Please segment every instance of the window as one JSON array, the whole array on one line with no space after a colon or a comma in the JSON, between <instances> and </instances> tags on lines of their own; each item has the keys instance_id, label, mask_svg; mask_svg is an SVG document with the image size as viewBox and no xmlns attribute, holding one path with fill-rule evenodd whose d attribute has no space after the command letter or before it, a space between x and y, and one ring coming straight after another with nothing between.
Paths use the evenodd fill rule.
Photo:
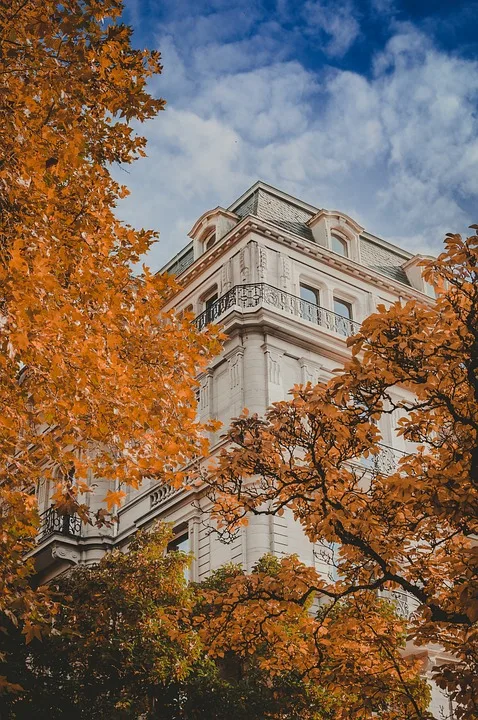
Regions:
<instances>
[{"instance_id":1,"label":"window","mask_svg":"<svg viewBox=\"0 0 478 720\"><path fill-rule=\"evenodd\" d=\"M215 244L216 240L216 232L214 231L208 235L205 239L204 241L204 245L205 251L209 249Z\"/></svg>"},{"instance_id":2,"label":"window","mask_svg":"<svg viewBox=\"0 0 478 720\"><path fill-rule=\"evenodd\" d=\"M338 298L334 298L334 312L337 314L350 320L352 319L352 308L351 304Z\"/></svg>"},{"instance_id":3,"label":"window","mask_svg":"<svg viewBox=\"0 0 478 720\"><path fill-rule=\"evenodd\" d=\"M335 317L334 319L335 331L340 334L349 337L352 333L352 323L350 322L352 319L352 306L350 303L335 297L334 298L334 309Z\"/></svg>"},{"instance_id":4,"label":"window","mask_svg":"<svg viewBox=\"0 0 478 720\"><path fill-rule=\"evenodd\" d=\"M167 547L167 552L181 552L187 554L191 551L189 534L187 530L176 535L170 542ZM184 569L184 576L187 582L190 576L190 568L188 564Z\"/></svg>"},{"instance_id":5,"label":"window","mask_svg":"<svg viewBox=\"0 0 478 720\"><path fill-rule=\"evenodd\" d=\"M190 548L189 535L187 531L175 537L168 545L166 550L169 552L174 552L174 551L186 553L190 553Z\"/></svg>"},{"instance_id":6,"label":"window","mask_svg":"<svg viewBox=\"0 0 478 720\"><path fill-rule=\"evenodd\" d=\"M319 305L319 291L306 285L300 284L300 297L304 300L315 305Z\"/></svg>"},{"instance_id":7,"label":"window","mask_svg":"<svg viewBox=\"0 0 478 720\"><path fill-rule=\"evenodd\" d=\"M205 300L206 322L207 323L213 322L217 319L218 315L218 308L215 304L218 299L218 294L216 292Z\"/></svg>"},{"instance_id":8,"label":"window","mask_svg":"<svg viewBox=\"0 0 478 720\"><path fill-rule=\"evenodd\" d=\"M300 314L302 318L311 322L319 323L319 314L320 296L318 290L304 284L300 284L300 297L302 302L300 304Z\"/></svg>"},{"instance_id":9,"label":"window","mask_svg":"<svg viewBox=\"0 0 478 720\"><path fill-rule=\"evenodd\" d=\"M333 582L338 582L340 575L338 567L339 560L340 544L335 542L328 543L330 553L329 557L328 568L328 575L329 579Z\"/></svg>"},{"instance_id":10,"label":"window","mask_svg":"<svg viewBox=\"0 0 478 720\"><path fill-rule=\"evenodd\" d=\"M207 298L205 302L205 308L206 310L211 308L214 303L218 298L218 294L216 293Z\"/></svg>"},{"instance_id":11,"label":"window","mask_svg":"<svg viewBox=\"0 0 478 720\"><path fill-rule=\"evenodd\" d=\"M345 257L348 257L348 246L347 241L335 235L332 235L331 242L332 250L336 253Z\"/></svg>"}]
</instances>

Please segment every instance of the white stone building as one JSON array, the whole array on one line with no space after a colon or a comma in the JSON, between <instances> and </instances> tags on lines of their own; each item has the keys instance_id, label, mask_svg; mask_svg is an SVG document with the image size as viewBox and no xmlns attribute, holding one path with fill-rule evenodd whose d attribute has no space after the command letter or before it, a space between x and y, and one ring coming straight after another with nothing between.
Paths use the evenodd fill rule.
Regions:
<instances>
[{"instance_id":1,"label":"white stone building","mask_svg":"<svg viewBox=\"0 0 478 720\"><path fill-rule=\"evenodd\" d=\"M246 407L261 415L272 402L285 398L293 384L328 380L349 355L345 339L380 303L386 306L398 299L433 297L433 289L423 281L418 263L421 259L373 235L341 211L316 208L258 181L228 208L217 207L202 214L189 233L191 241L164 269L176 275L184 289L174 298L175 307L194 311L199 328L212 321L222 323L228 336L222 352L200 377L198 412L201 418L218 418L225 426ZM312 546L289 516L253 518L232 544L223 544L208 529L207 516L198 508L207 502L190 491L176 491L154 483L129 493L114 531L82 528L75 518L60 518L48 506L48 492L40 501L46 514L35 558L40 577L45 580L76 562L94 562L110 547L124 544L132 533L159 518L173 523L177 546L194 552L191 578L198 581L226 562L237 562L249 570L266 551L279 554L297 553L305 563L318 567L324 573L334 572L327 564L327 549ZM380 461L393 467L397 455L405 450L404 441L393 432L398 418L386 418L381 428L384 445ZM212 453L222 446L221 430L211 437ZM405 596L398 598L404 612L410 611ZM437 700L448 713L446 700Z\"/></svg>"}]
</instances>

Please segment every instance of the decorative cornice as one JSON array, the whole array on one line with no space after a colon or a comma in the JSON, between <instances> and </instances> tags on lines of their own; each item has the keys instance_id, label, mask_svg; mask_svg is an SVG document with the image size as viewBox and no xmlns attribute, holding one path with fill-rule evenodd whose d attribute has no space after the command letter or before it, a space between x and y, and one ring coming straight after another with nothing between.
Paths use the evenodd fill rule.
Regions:
<instances>
[{"instance_id":1,"label":"decorative cornice","mask_svg":"<svg viewBox=\"0 0 478 720\"><path fill-rule=\"evenodd\" d=\"M184 285L197 277L218 259L234 244L243 238L250 231L254 231L266 239L271 239L320 261L329 267L341 269L348 274L359 278L380 288L384 288L396 295L408 299L415 299L432 303L433 301L421 292L398 281L377 272L348 258L340 256L334 256L321 246L292 233L278 229L275 225L250 214L240 222L204 255L200 257L179 276L181 285Z\"/></svg>"}]
</instances>

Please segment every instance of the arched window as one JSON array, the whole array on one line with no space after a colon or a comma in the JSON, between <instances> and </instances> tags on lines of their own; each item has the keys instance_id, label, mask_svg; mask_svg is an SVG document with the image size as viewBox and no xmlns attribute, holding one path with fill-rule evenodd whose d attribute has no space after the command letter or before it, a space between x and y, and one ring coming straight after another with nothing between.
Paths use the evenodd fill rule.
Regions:
<instances>
[{"instance_id":1,"label":"arched window","mask_svg":"<svg viewBox=\"0 0 478 720\"><path fill-rule=\"evenodd\" d=\"M331 240L331 247L334 252L345 257L348 257L348 245L347 241L340 237L336 235L332 235Z\"/></svg>"},{"instance_id":2,"label":"arched window","mask_svg":"<svg viewBox=\"0 0 478 720\"><path fill-rule=\"evenodd\" d=\"M215 230L208 235L206 237L204 241L204 249L207 250L209 249L215 244L216 240L216 234Z\"/></svg>"}]
</instances>

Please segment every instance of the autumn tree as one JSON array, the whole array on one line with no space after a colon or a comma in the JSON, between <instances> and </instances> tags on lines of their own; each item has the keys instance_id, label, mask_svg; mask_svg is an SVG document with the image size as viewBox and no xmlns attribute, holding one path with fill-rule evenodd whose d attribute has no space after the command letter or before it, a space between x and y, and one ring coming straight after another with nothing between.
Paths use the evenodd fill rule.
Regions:
<instances>
[{"instance_id":1,"label":"autumn tree","mask_svg":"<svg viewBox=\"0 0 478 720\"><path fill-rule=\"evenodd\" d=\"M165 553L171 532L161 525L149 532L139 532L130 542L127 553L117 550L105 556L97 566L76 568L53 584L61 599L53 633L41 641L35 638L27 646L18 634L10 633L9 675L21 688L4 701L2 718L22 720L36 716L53 718L152 718L172 720L265 720L338 720L344 718L376 718L382 720L412 720L427 704L427 693L417 674L417 664L401 658L399 652L404 643L404 625L388 603L352 602L331 608L323 607L314 618L309 604L297 602L301 588L300 581L290 593L287 606L277 604L274 619L266 618L260 595L275 593L283 564L273 557L264 557L250 574L233 565L219 569L201 584L187 584L184 572L190 558L181 552ZM310 678L304 675L304 668L318 657L303 654L304 641L312 648L314 630L320 635L321 665ZM267 634L254 635L247 621L243 637L235 631L245 615L254 617L257 631L261 622ZM280 639L286 637L293 665L283 656ZM308 569L291 558L299 579ZM363 631L356 633L357 619L363 620ZM399 682L395 663L402 674ZM230 620L223 624L224 613Z\"/></svg>"},{"instance_id":2,"label":"autumn tree","mask_svg":"<svg viewBox=\"0 0 478 720\"><path fill-rule=\"evenodd\" d=\"M409 634L418 654L428 643L443 648L451 660L434 668L434 679L456 702L456 718L476 718L478 699L478 573L477 533L478 447L478 236L466 238L449 234L445 251L434 261L424 262L424 279L438 290L436 302L397 302L387 309L382 306L362 324L360 331L348 341L353 357L328 385L294 387L289 400L275 403L263 419L245 414L234 422L227 436L231 442L208 479L218 520L224 532L232 531L251 515L292 514L311 542L339 544L338 565L339 580L333 584L311 570L300 586L304 598L317 593L335 603L360 597L365 592L400 590L418 606L409 623ZM409 442L409 449L391 468L384 465L380 422L399 415L395 431ZM295 570L284 564L279 587L294 587L297 583ZM243 615L242 622L256 626Z\"/></svg>"},{"instance_id":3,"label":"autumn tree","mask_svg":"<svg viewBox=\"0 0 478 720\"><path fill-rule=\"evenodd\" d=\"M277 703L264 703L256 718L302 718L312 720L347 720L352 717L361 720L424 720L430 717L427 711L429 695L426 683L420 679L421 663L417 658L403 656L407 628L392 604L367 591L335 603L310 590L317 580L317 573L292 556L279 559L273 556L264 556L249 574L238 567L224 568L200 585L196 620L200 622L200 634L211 658L246 669L246 677L256 672L261 683L270 689ZM287 707L290 714L281 715Z\"/></svg>"},{"instance_id":4,"label":"autumn tree","mask_svg":"<svg viewBox=\"0 0 478 720\"><path fill-rule=\"evenodd\" d=\"M177 289L172 278L152 274L145 266L141 275L134 275L132 267L150 247L156 234L124 225L114 216L116 203L128 193L111 176L112 164L127 164L144 154L145 141L130 125L154 117L165 105L147 92L147 79L161 70L159 53L132 49L130 28L121 22L121 0L13 0L0 4L0 208L0 282L1 286L0 331L0 537L1 548L0 612L26 622L26 635L33 636L51 611L41 590L35 612L28 577L32 567L23 563L24 552L31 547L37 530L35 499L30 494L40 482L51 482L52 500L60 513L77 511L85 521L101 523L123 496L120 485L138 486L146 475L179 484L185 479L176 469L206 451L207 442L195 416L195 377L218 347L213 331L199 334L189 320L163 308ZM104 506L95 517L88 517L85 496L91 489L92 477L109 480Z\"/></svg>"}]
</instances>

